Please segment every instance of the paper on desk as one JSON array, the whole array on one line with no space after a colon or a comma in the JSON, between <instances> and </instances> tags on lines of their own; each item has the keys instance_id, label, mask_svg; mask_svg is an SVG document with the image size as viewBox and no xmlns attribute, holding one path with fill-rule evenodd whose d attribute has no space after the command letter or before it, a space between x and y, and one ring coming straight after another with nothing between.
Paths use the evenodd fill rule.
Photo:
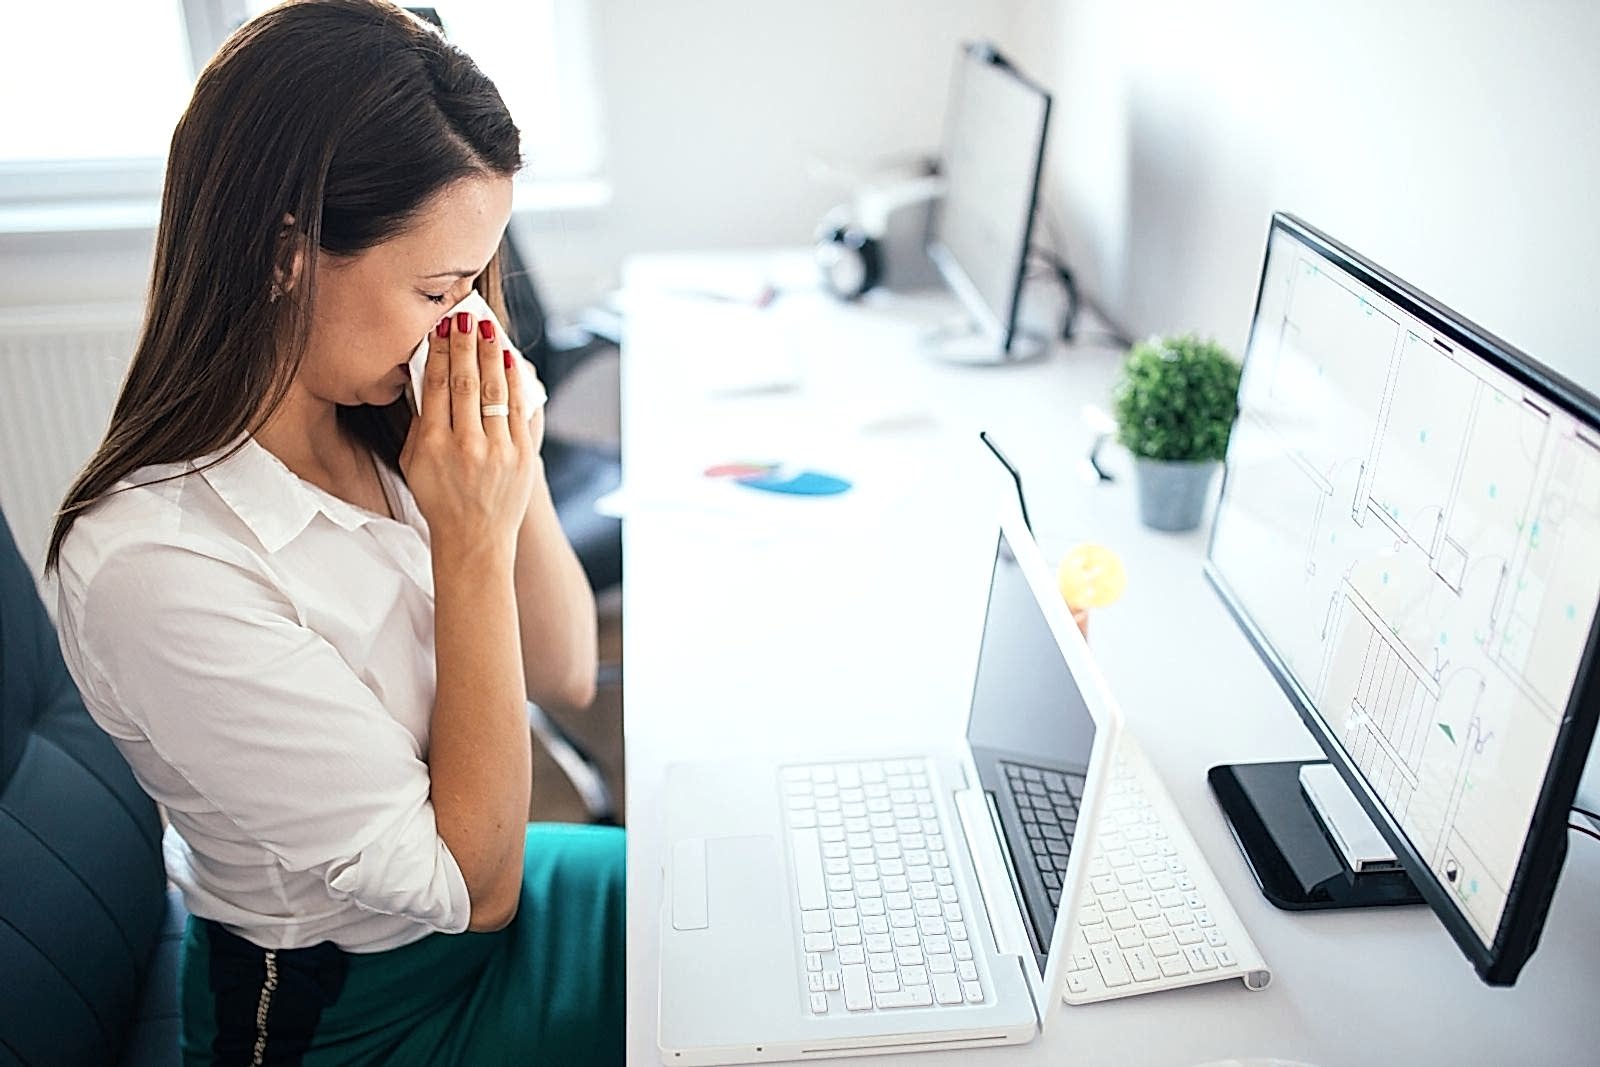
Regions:
<instances>
[{"instance_id":1,"label":"paper on desk","mask_svg":"<svg viewBox=\"0 0 1600 1067\"><path fill-rule=\"evenodd\" d=\"M703 305L687 298L677 321L694 353L692 364L684 369L709 393L730 395L789 390L800 385L800 354L793 332L784 328L786 317L775 306L761 307L706 300Z\"/></svg>"}]
</instances>

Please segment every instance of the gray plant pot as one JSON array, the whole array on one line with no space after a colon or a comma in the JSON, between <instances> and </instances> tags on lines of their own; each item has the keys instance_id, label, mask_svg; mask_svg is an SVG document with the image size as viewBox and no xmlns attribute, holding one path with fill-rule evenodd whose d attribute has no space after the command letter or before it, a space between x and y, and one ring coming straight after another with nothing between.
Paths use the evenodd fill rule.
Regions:
<instances>
[{"instance_id":1,"label":"gray plant pot","mask_svg":"<svg viewBox=\"0 0 1600 1067\"><path fill-rule=\"evenodd\" d=\"M1199 525L1204 512L1212 479L1221 464L1215 460L1193 461L1164 461L1135 456L1141 522L1154 529L1172 532L1192 530Z\"/></svg>"}]
</instances>

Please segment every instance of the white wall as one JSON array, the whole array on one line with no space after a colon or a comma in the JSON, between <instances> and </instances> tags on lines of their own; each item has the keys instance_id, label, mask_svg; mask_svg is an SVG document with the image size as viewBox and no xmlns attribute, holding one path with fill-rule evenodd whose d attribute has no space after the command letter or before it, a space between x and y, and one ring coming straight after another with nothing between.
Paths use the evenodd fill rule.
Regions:
<instances>
[{"instance_id":1,"label":"white wall","mask_svg":"<svg viewBox=\"0 0 1600 1067\"><path fill-rule=\"evenodd\" d=\"M1056 92L1048 197L1072 239L1073 258L1093 290L1135 331L1198 329L1240 349L1247 330L1269 215L1274 208L1292 211L1590 390L1600 391L1600 346L1594 341L1600 272L1600 5L1580 0L1342 0L1336 4L1274 0L1064 0L1020 5L1022 59Z\"/></svg>"},{"instance_id":2,"label":"white wall","mask_svg":"<svg viewBox=\"0 0 1600 1067\"><path fill-rule=\"evenodd\" d=\"M557 296L579 299L614 284L619 263L632 252L668 249L805 244L823 213L845 196L807 173L811 153L854 164L937 149L952 65L961 40L1005 33L1013 18L1014 0L811 0L805 3L752 3L735 0L596 0L594 25L606 129L606 171L615 191L613 204L595 217L532 229L535 252Z\"/></svg>"}]
</instances>

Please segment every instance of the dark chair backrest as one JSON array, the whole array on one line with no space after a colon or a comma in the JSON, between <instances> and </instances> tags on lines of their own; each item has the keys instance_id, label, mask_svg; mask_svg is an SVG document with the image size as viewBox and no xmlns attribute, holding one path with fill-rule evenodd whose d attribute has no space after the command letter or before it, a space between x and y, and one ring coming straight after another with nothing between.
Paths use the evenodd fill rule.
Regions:
<instances>
[{"instance_id":1,"label":"dark chair backrest","mask_svg":"<svg viewBox=\"0 0 1600 1067\"><path fill-rule=\"evenodd\" d=\"M90 718L62 658L56 633L4 516L0 513L0 1064L115 1064L138 1004L145 969L167 908L158 813L107 736Z\"/></svg>"}]
</instances>

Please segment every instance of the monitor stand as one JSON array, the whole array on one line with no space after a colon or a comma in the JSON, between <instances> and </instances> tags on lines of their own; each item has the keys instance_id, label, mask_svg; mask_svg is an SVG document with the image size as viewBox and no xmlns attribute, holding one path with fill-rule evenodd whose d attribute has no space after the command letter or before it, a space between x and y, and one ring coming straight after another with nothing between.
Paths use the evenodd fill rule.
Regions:
<instances>
[{"instance_id":1,"label":"monitor stand","mask_svg":"<svg viewBox=\"0 0 1600 1067\"><path fill-rule=\"evenodd\" d=\"M1326 828L1347 815L1346 808L1357 803L1341 780L1333 789L1318 779L1323 798L1319 807L1301 785L1301 769L1327 767L1325 761L1287 761L1268 763L1221 765L1208 771L1209 783L1264 895L1273 905L1286 910L1309 910L1415 904L1424 902L1406 872L1402 868L1355 870Z\"/></svg>"},{"instance_id":2,"label":"monitor stand","mask_svg":"<svg viewBox=\"0 0 1600 1067\"><path fill-rule=\"evenodd\" d=\"M1036 358L1048 352L1048 344L1044 338L1014 330L1009 347L1005 346L1003 337L981 328L965 318L959 318L935 328L920 337L920 347L924 353L940 361L971 365L987 365L1020 362Z\"/></svg>"}]
</instances>

